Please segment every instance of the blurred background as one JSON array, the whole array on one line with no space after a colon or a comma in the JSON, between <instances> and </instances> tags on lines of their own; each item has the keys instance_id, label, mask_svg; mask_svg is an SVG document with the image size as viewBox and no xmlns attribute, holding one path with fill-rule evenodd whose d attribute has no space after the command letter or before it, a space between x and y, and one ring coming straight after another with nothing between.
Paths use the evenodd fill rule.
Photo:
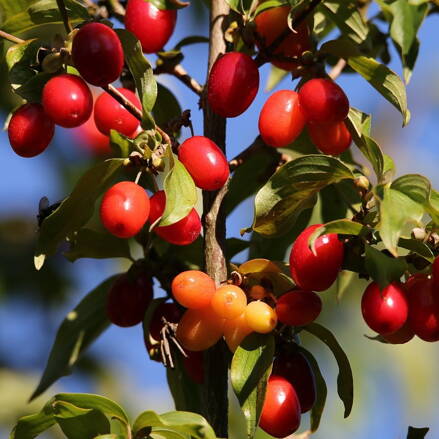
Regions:
<instances>
[{"instance_id":1,"label":"blurred background","mask_svg":"<svg viewBox=\"0 0 439 439\"><path fill-rule=\"evenodd\" d=\"M0 132L0 158L2 180L0 186L0 437L7 437L18 417L40 409L50 396L61 391L98 393L114 399L126 407L132 417L147 409L163 412L174 408L166 383L165 370L161 364L150 361L144 346L141 326L125 329L112 326L93 344L71 376L63 378L31 404L26 404L41 375L58 327L65 315L90 290L110 275L126 268L123 261L82 259L72 264L60 256L51 258L38 274L33 267L33 251L36 239L38 202L45 195L54 203L70 192L75 181L94 161L103 159L81 137L79 132L57 127L55 139L45 153L33 159L19 158L10 148L6 132ZM310 338L303 338L303 344L316 355L329 386L328 398L320 429L314 438L361 439L371 438L390 439L404 438L408 425L431 427L429 438L439 438L439 420L437 416L439 379L437 368L439 353L437 346L414 339L406 345L385 345L367 339L364 334L372 335L362 320L359 302L365 283L355 281L349 285L341 301L337 302L334 292L329 291L324 294L325 307L319 321L334 332L350 358L355 380L354 408L350 418L343 421L343 408L335 389L337 370L335 361L326 347ZM421 173L431 179L433 186L439 189L439 146L437 128L439 113L439 83L436 76L439 65L439 15L431 15L419 32L421 47L417 64L408 89L408 100L413 120L402 130L400 114L358 75L343 74L337 81L345 90L353 106L373 115L373 135L384 150L395 159L398 174ZM247 112L227 123L228 157L232 158L251 143L257 134L258 114L268 94L264 89L270 69L266 64L261 70L262 79L259 94ZM167 47L171 48L184 37L191 35L208 35L207 10L199 0L178 13L177 28ZM202 114L198 107L198 98L172 77L161 75L157 80L175 92L182 109L191 109L195 133L202 134ZM183 67L201 83L205 83L207 44L195 44L184 49ZM239 237L239 230L251 225L253 213L252 200L246 200L228 218L228 237ZM3 122L15 104L6 82L5 68L1 65L0 100ZM52 33L64 29L51 27L31 32L25 37L43 33L49 40ZM401 73L400 60L393 50L391 69ZM313 212L312 222L318 221L320 213L318 205ZM293 86L287 77L278 87L289 88ZM243 437L237 427L230 433L233 438ZM248 252L242 252L234 260L246 261ZM308 418L304 416L301 429L308 429ZM182 139L189 136L189 131L183 131Z\"/></svg>"}]
</instances>

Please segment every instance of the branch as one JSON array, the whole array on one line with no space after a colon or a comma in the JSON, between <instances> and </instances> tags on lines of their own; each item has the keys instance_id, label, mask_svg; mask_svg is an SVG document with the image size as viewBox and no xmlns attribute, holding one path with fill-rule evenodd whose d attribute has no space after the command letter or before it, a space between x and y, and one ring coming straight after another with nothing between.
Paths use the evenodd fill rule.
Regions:
<instances>
[{"instance_id":1,"label":"branch","mask_svg":"<svg viewBox=\"0 0 439 439\"><path fill-rule=\"evenodd\" d=\"M64 25L64 26L67 33L68 35L73 29L70 22L69 21L68 15L64 2L64 0L57 0L57 5L61 15Z\"/></svg>"},{"instance_id":2,"label":"branch","mask_svg":"<svg viewBox=\"0 0 439 439\"><path fill-rule=\"evenodd\" d=\"M190 89L195 93L200 96L201 96L203 90L203 86L198 83L195 79L188 74L181 64L177 64L170 69L166 68L166 65L156 67L153 72L156 76L163 73L166 73L174 76L178 79Z\"/></svg>"},{"instance_id":3,"label":"branch","mask_svg":"<svg viewBox=\"0 0 439 439\"><path fill-rule=\"evenodd\" d=\"M26 41L22 39L5 32L0 30L0 37L9 41L16 44L20 44L25 42Z\"/></svg>"},{"instance_id":4,"label":"branch","mask_svg":"<svg viewBox=\"0 0 439 439\"><path fill-rule=\"evenodd\" d=\"M346 60L344 59L338 59L340 60L336 63L328 74L329 77L334 80L342 73L347 64Z\"/></svg>"}]
</instances>

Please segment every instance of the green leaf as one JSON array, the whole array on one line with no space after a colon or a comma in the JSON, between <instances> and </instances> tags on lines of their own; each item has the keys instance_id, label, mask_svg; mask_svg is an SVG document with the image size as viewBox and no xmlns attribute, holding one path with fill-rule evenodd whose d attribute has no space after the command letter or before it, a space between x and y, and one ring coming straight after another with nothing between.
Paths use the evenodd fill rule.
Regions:
<instances>
[{"instance_id":1,"label":"green leaf","mask_svg":"<svg viewBox=\"0 0 439 439\"><path fill-rule=\"evenodd\" d=\"M351 39L354 43L361 44L367 39L369 33L369 29L360 12L356 1L336 0L326 0L321 3L321 11L338 26L343 35Z\"/></svg>"},{"instance_id":2,"label":"green leaf","mask_svg":"<svg viewBox=\"0 0 439 439\"><path fill-rule=\"evenodd\" d=\"M36 389L33 393L30 399L32 400L42 393L57 380L63 376L70 374L72 366L76 363L80 355L110 324L107 317L106 310L106 301L108 291L117 276L113 276L102 283L88 294L66 317L59 328L53 345L42 377Z\"/></svg>"},{"instance_id":3,"label":"green leaf","mask_svg":"<svg viewBox=\"0 0 439 439\"><path fill-rule=\"evenodd\" d=\"M407 435L407 439L424 439L429 431L429 429L428 427L422 428L418 428L409 426Z\"/></svg>"},{"instance_id":4,"label":"green leaf","mask_svg":"<svg viewBox=\"0 0 439 439\"><path fill-rule=\"evenodd\" d=\"M182 110L178 101L172 92L166 87L158 83L158 92L157 99L154 106L153 111L154 118L156 122L159 126L163 127L171 120L180 116L182 112Z\"/></svg>"},{"instance_id":5,"label":"green leaf","mask_svg":"<svg viewBox=\"0 0 439 439\"><path fill-rule=\"evenodd\" d=\"M246 419L247 433L249 439L253 437L258 424L265 396L267 381L270 374L272 365L275 348L274 337L271 335L265 335L253 333L246 337L237 349L233 357L231 365L231 383L234 391L237 397Z\"/></svg>"},{"instance_id":6,"label":"green leaf","mask_svg":"<svg viewBox=\"0 0 439 439\"><path fill-rule=\"evenodd\" d=\"M249 241L244 240L236 238L229 238L227 239L226 248L226 253L227 255L225 259L230 260L235 256L249 247L250 243Z\"/></svg>"},{"instance_id":7,"label":"green leaf","mask_svg":"<svg viewBox=\"0 0 439 439\"><path fill-rule=\"evenodd\" d=\"M365 249L365 266L368 273L376 283L377 282L381 289L385 288L389 284L395 281L399 281L404 272L408 269L407 261L403 258L395 258L387 255L371 246L366 244Z\"/></svg>"},{"instance_id":8,"label":"green leaf","mask_svg":"<svg viewBox=\"0 0 439 439\"><path fill-rule=\"evenodd\" d=\"M188 6L191 4L187 1L177 0L144 0L150 2L159 9L163 10L174 9L180 9Z\"/></svg>"},{"instance_id":9,"label":"green leaf","mask_svg":"<svg viewBox=\"0 0 439 439\"><path fill-rule=\"evenodd\" d=\"M287 0L265 0L267 1L259 2L260 3L256 9L255 12L254 16L256 16L265 10L277 7L284 6L289 4L291 3ZM239 0L234 0L235 3L238 3Z\"/></svg>"},{"instance_id":10,"label":"green leaf","mask_svg":"<svg viewBox=\"0 0 439 439\"><path fill-rule=\"evenodd\" d=\"M99 435L94 438L95 439L126 439L126 437L122 435L112 434L106 434L102 435Z\"/></svg>"},{"instance_id":11,"label":"green leaf","mask_svg":"<svg viewBox=\"0 0 439 439\"><path fill-rule=\"evenodd\" d=\"M293 226L298 216L302 211L315 205L317 193L324 187L345 179L353 179L354 177L350 169L339 160L333 157L318 154L300 157L283 165L258 192L255 199L255 217L252 229L263 235L273 235L285 233Z\"/></svg>"},{"instance_id":12,"label":"green leaf","mask_svg":"<svg viewBox=\"0 0 439 439\"><path fill-rule=\"evenodd\" d=\"M353 403L353 379L351 367L347 356L330 330L316 323L311 323L303 328L318 338L324 343L325 343L332 352L338 365L339 371L337 379L337 390L341 400L343 401L345 409L344 414L344 418L348 417L351 411Z\"/></svg>"},{"instance_id":13,"label":"green leaf","mask_svg":"<svg viewBox=\"0 0 439 439\"><path fill-rule=\"evenodd\" d=\"M121 158L127 158L134 149L134 144L133 139L120 133L115 130L111 129L110 132L110 145L117 156Z\"/></svg>"},{"instance_id":14,"label":"green leaf","mask_svg":"<svg viewBox=\"0 0 439 439\"><path fill-rule=\"evenodd\" d=\"M407 106L407 98L405 86L399 76L385 65L380 63L374 59L363 55L355 45L346 39L341 39L334 41L330 41L322 45L321 52L330 54L345 59L350 67L362 76L386 99L400 111L403 117L403 126L409 122L410 116Z\"/></svg>"},{"instance_id":15,"label":"green leaf","mask_svg":"<svg viewBox=\"0 0 439 439\"><path fill-rule=\"evenodd\" d=\"M199 36L196 35L192 36L186 37L181 40L174 46L174 50L178 51L182 48L187 46L190 45L201 43L207 43L209 42L209 38L205 36Z\"/></svg>"},{"instance_id":16,"label":"green leaf","mask_svg":"<svg viewBox=\"0 0 439 439\"><path fill-rule=\"evenodd\" d=\"M26 416L20 418L10 434L9 439L32 439L34 438L54 425L56 421L53 416L50 404L48 402L39 413L34 414Z\"/></svg>"},{"instance_id":17,"label":"green leaf","mask_svg":"<svg viewBox=\"0 0 439 439\"><path fill-rule=\"evenodd\" d=\"M432 263L435 257L432 251L428 245L423 242L416 239L411 239L401 238L398 242L398 246L406 249L412 252L417 254Z\"/></svg>"},{"instance_id":18,"label":"green leaf","mask_svg":"<svg viewBox=\"0 0 439 439\"><path fill-rule=\"evenodd\" d=\"M170 169L164 180L164 190L166 194L166 207L159 225L164 226L173 224L186 217L195 205L197 201L197 193L195 185L192 178L184 166L172 152L168 146L166 157L169 162Z\"/></svg>"},{"instance_id":19,"label":"green leaf","mask_svg":"<svg viewBox=\"0 0 439 439\"><path fill-rule=\"evenodd\" d=\"M71 263L80 258L94 258L98 259L107 258L122 258L131 259L129 241L126 239L119 238L105 231L99 231L87 228L83 228L73 235L72 239L70 241L70 249L63 254Z\"/></svg>"},{"instance_id":20,"label":"green leaf","mask_svg":"<svg viewBox=\"0 0 439 439\"><path fill-rule=\"evenodd\" d=\"M142 49L141 44L135 36L130 32L124 29L115 29L122 44L126 63L133 76L135 83L137 92L139 95L143 110L142 123L142 128L149 129L154 127L154 122L151 115L151 112L155 104L157 96L157 84L154 76L152 67L144 55Z\"/></svg>"},{"instance_id":21,"label":"green leaf","mask_svg":"<svg viewBox=\"0 0 439 439\"><path fill-rule=\"evenodd\" d=\"M38 26L44 25L49 23L60 24L63 22L59 12L56 0L0 0L0 5L1 29L6 32L15 35L23 33ZM89 19L90 16L86 8L78 2L73 0L64 0L70 21L74 24Z\"/></svg>"},{"instance_id":22,"label":"green leaf","mask_svg":"<svg viewBox=\"0 0 439 439\"><path fill-rule=\"evenodd\" d=\"M240 14L244 15L248 14L255 3L253 0L226 0L231 9Z\"/></svg>"},{"instance_id":23,"label":"green leaf","mask_svg":"<svg viewBox=\"0 0 439 439\"><path fill-rule=\"evenodd\" d=\"M96 200L111 184L114 180L116 174L123 164L123 159L110 159L100 163L85 173L76 185L71 195L64 200L56 210L43 221L39 233L37 246L35 254L36 268L41 268L41 259L44 263L44 257L55 253L60 243L64 241L70 234L78 230L89 220L93 213Z\"/></svg>"},{"instance_id":24,"label":"green leaf","mask_svg":"<svg viewBox=\"0 0 439 439\"><path fill-rule=\"evenodd\" d=\"M273 65L271 65L270 68L269 76L268 76L265 88L266 91L272 91L282 80L288 76L289 72L288 72Z\"/></svg>"}]
</instances>

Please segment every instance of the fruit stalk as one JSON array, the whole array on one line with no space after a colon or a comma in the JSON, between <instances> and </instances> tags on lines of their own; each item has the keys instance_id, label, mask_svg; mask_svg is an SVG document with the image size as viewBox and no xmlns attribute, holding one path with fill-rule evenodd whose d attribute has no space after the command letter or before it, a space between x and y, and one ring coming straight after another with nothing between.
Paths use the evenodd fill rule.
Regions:
<instances>
[{"instance_id":1,"label":"fruit stalk","mask_svg":"<svg viewBox=\"0 0 439 439\"><path fill-rule=\"evenodd\" d=\"M226 280L227 276L227 269L225 257L225 230L226 217L221 205L228 188L227 182L221 190L212 192L203 191L204 259L206 271L218 284ZM227 389L227 355L224 343L219 343L207 351L204 356L205 366L205 377L204 396L205 416L214 429L217 437L228 437L227 418L228 412ZM210 20L210 33L208 71L208 75L215 61L226 49L223 32L225 19L229 16L229 7L225 0L217 0L211 3ZM204 113L204 135L212 140L225 152L226 119L214 114L205 98Z\"/></svg>"}]
</instances>

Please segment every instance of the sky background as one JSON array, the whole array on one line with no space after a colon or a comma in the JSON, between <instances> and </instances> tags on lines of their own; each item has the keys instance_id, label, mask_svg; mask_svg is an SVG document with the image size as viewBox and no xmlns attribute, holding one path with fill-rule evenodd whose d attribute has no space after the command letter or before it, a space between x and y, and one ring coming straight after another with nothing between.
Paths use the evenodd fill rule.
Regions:
<instances>
[{"instance_id":1,"label":"sky background","mask_svg":"<svg viewBox=\"0 0 439 439\"><path fill-rule=\"evenodd\" d=\"M407 345L391 346L373 342L362 336L370 333L362 321L359 302L365 284L359 282L352 286L339 305L330 291L324 294L324 311L318 321L332 329L351 359L356 387L354 407L351 418L343 421L343 409L335 388L337 368L326 348L304 337L303 342L317 357L329 386L327 406L316 438L359 439L373 438L388 439L404 438L408 425L432 427L428 438L439 438L437 410L439 403L438 345L414 340ZM336 81L343 87L353 106L373 115L373 133L385 152L395 159L398 175L406 173L421 173L431 179L433 186L439 189L439 148L437 122L439 115L439 83L437 76L439 65L439 15L433 15L424 24L420 32L421 49L412 80L408 87L408 101L412 116L410 124L402 130L400 114L358 75L343 75ZM14 409L9 392L14 392L14 403L19 407L25 403L43 370L56 330L66 313L90 290L111 274L124 269L120 262L85 259L73 263L61 262L62 268L74 281L68 292L68 301L60 308L46 309L31 299L32 292L26 295L5 295L0 304L0 358L7 359L6 364L0 364L0 419L9 419L7 415ZM150 361L144 349L141 326L124 329L112 326L91 347L90 352L104 363L112 373L112 377L91 382L83 373L61 379L31 406L38 409L53 394L61 390L69 392L96 392L111 397L116 395L133 416L144 410L151 409L161 412L172 409L172 401L166 386L165 371L161 364ZM12 152L5 132L0 132L0 157L2 181L0 185L0 222L16 216L36 215L39 200L43 195L55 202L66 195L56 167L60 161L87 161L87 156L67 130L57 127L55 140L47 152L33 159L20 158ZM227 123L227 156L232 158L252 142L257 133L258 114L268 95L264 89L270 66L266 65L261 68L261 85L257 97L247 112ZM198 107L197 97L173 78L163 75L157 79L174 91L184 109L191 108L195 134L202 134L202 114ZM207 20L197 20L188 8L179 12L176 30L167 47L171 47L187 35L207 35ZM198 44L184 49L183 67L201 83L205 82L207 44ZM239 230L250 225L252 220L252 200L247 200L228 219L228 237L239 237ZM399 59L394 51L390 67L401 74ZM11 425L0 427L0 437L5 437ZM292 88L288 78L281 83L280 88ZM308 421L305 415L301 426L307 429ZM244 261L246 256L243 252L236 260ZM183 139L190 134L186 130Z\"/></svg>"}]
</instances>

